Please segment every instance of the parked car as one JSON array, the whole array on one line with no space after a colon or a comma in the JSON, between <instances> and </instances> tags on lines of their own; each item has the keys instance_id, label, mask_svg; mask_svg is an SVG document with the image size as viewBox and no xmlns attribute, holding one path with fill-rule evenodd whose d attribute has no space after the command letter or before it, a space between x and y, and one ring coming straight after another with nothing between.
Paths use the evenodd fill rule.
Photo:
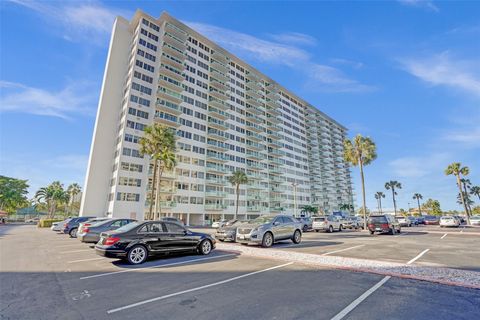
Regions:
<instances>
[{"instance_id":1,"label":"parked car","mask_svg":"<svg viewBox=\"0 0 480 320\"><path fill-rule=\"evenodd\" d=\"M475 215L471 217L470 218L470 223L473 225L480 225L480 215Z\"/></svg>"},{"instance_id":2,"label":"parked car","mask_svg":"<svg viewBox=\"0 0 480 320\"><path fill-rule=\"evenodd\" d=\"M459 219L454 216L442 216L439 223L441 228L446 227L459 227L460 225L461 224Z\"/></svg>"},{"instance_id":3,"label":"parked car","mask_svg":"<svg viewBox=\"0 0 480 320\"><path fill-rule=\"evenodd\" d=\"M363 229L365 229L364 223L363 216L357 216L359 215L353 217L357 222L359 227Z\"/></svg>"},{"instance_id":4,"label":"parked car","mask_svg":"<svg viewBox=\"0 0 480 320\"><path fill-rule=\"evenodd\" d=\"M418 226L418 221L416 217L412 216L407 216L407 218L410 222L410 226Z\"/></svg>"},{"instance_id":5,"label":"parked car","mask_svg":"<svg viewBox=\"0 0 480 320\"><path fill-rule=\"evenodd\" d=\"M53 224L52 225L50 229L53 231L59 232L63 232L64 228L65 228L65 224L69 222L72 218L68 218L68 219L58 222L51 223Z\"/></svg>"},{"instance_id":6,"label":"parked car","mask_svg":"<svg viewBox=\"0 0 480 320\"><path fill-rule=\"evenodd\" d=\"M69 234L71 238L76 238L76 236L78 229L79 224L88 220L94 219L96 217L75 217L77 218L73 218L64 225L63 233L65 234Z\"/></svg>"},{"instance_id":7,"label":"parked car","mask_svg":"<svg viewBox=\"0 0 480 320\"><path fill-rule=\"evenodd\" d=\"M341 231L343 227L342 226L342 222L339 217L332 215L328 216L321 216L313 217L312 227L315 232L323 231L332 232L335 230Z\"/></svg>"},{"instance_id":8,"label":"parked car","mask_svg":"<svg viewBox=\"0 0 480 320\"><path fill-rule=\"evenodd\" d=\"M38 223L40 219L39 217L33 217L35 218L28 219L24 222L26 223Z\"/></svg>"},{"instance_id":9,"label":"parked car","mask_svg":"<svg viewBox=\"0 0 480 320\"><path fill-rule=\"evenodd\" d=\"M99 241L95 247L96 253L105 257L126 259L131 264L140 264L146 261L148 257L173 253L197 253L205 255L209 255L215 247L216 242L214 238L207 234L194 232L177 223L165 221L150 221L146 222L133 222L113 231L101 232Z\"/></svg>"},{"instance_id":10,"label":"parked car","mask_svg":"<svg viewBox=\"0 0 480 320\"><path fill-rule=\"evenodd\" d=\"M401 232L401 225L395 217L391 215L371 215L367 222L368 229L372 236L375 232L384 233L388 233L393 234Z\"/></svg>"},{"instance_id":11,"label":"parked car","mask_svg":"<svg viewBox=\"0 0 480 320\"><path fill-rule=\"evenodd\" d=\"M99 222L110 220L111 220L111 218L105 217L99 217L101 218L96 218L90 219L86 221L82 222L79 223L77 233L77 237L79 233L83 233L83 229Z\"/></svg>"},{"instance_id":12,"label":"parked car","mask_svg":"<svg viewBox=\"0 0 480 320\"><path fill-rule=\"evenodd\" d=\"M395 218L402 227L411 227L411 222L407 217L403 216L396 216Z\"/></svg>"},{"instance_id":13,"label":"parked car","mask_svg":"<svg viewBox=\"0 0 480 320\"><path fill-rule=\"evenodd\" d=\"M216 221L212 223L212 227L214 228L218 228L222 227L226 224L228 220L226 219L221 219L223 220Z\"/></svg>"},{"instance_id":14,"label":"parked car","mask_svg":"<svg viewBox=\"0 0 480 320\"><path fill-rule=\"evenodd\" d=\"M456 215L454 216L458 221L459 219L460 224L462 224L466 222L466 219L465 218L461 216Z\"/></svg>"},{"instance_id":15,"label":"parked car","mask_svg":"<svg viewBox=\"0 0 480 320\"><path fill-rule=\"evenodd\" d=\"M425 225L438 225L439 223L439 218L436 216L425 216Z\"/></svg>"},{"instance_id":16,"label":"parked car","mask_svg":"<svg viewBox=\"0 0 480 320\"><path fill-rule=\"evenodd\" d=\"M307 232L307 231L312 229L312 219L309 217L300 217L295 219L302 224L302 230L303 232Z\"/></svg>"},{"instance_id":17,"label":"parked car","mask_svg":"<svg viewBox=\"0 0 480 320\"><path fill-rule=\"evenodd\" d=\"M177 223L181 225L184 225L183 221L180 220L180 219L173 217L162 217L160 220L162 221L173 222Z\"/></svg>"},{"instance_id":18,"label":"parked car","mask_svg":"<svg viewBox=\"0 0 480 320\"><path fill-rule=\"evenodd\" d=\"M418 217L417 216L417 221L420 226L420 224L424 225L425 223L425 218L422 216Z\"/></svg>"},{"instance_id":19,"label":"parked car","mask_svg":"<svg viewBox=\"0 0 480 320\"><path fill-rule=\"evenodd\" d=\"M354 229L356 230L360 228L360 224L356 217L352 216L348 216L346 217L345 217L342 224L342 228L349 229Z\"/></svg>"},{"instance_id":20,"label":"parked car","mask_svg":"<svg viewBox=\"0 0 480 320\"><path fill-rule=\"evenodd\" d=\"M276 241L283 240L292 240L293 243L297 244L301 242L302 231L302 224L292 217L285 215L263 215L237 228L236 241L242 244L247 244L251 243L255 244L259 244L263 247L271 247Z\"/></svg>"},{"instance_id":21,"label":"parked car","mask_svg":"<svg viewBox=\"0 0 480 320\"><path fill-rule=\"evenodd\" d=\"M247 223L249 221L242 221L237 219L233 219L229 221L225 224L225 225L217 229L215 234L215 238L222 242L225 241L231 241L235 242L236 238L236 232L238 227L243 224Z\"/></svg>"},{"instance_id":22,"label":"parked car","mask_svg":"<svg viewBox=\"0 0 480 320\"><path fill-rule=\"evenodd\" d=\"M137 221L132 219L110 219L106 220L98 221L92 224L82 226L77 233L77 237L81 242L90 243L97 243L100 238L100 234L103 232L119 229L119 228L132 222Z\"/></svg>"}]
</instances>

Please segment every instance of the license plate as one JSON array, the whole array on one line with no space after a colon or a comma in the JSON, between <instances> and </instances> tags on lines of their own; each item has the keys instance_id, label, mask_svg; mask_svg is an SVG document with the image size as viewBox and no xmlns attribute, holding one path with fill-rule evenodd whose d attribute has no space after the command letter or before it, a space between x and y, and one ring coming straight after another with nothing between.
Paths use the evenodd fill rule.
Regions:
<instances>
[{"instance_id":1,"label":"license plate","mask_svg":"<svg viewBox=\"0 0 480 320\"><path fill-rule=\"evenodd\" d=\"M238 238L242 240L246 238L245 237L244 235L239 235Z\"/></svg>"},{"instance_id":2,"label":"license plate","mask_svg":"<svg viewBox=\"0 0 480 320\"><path fill-rule=\"evenodd\" d=\"M383 229L380 228L376 228L377 231L381 231Z\"/></svg>"}]
</instances>

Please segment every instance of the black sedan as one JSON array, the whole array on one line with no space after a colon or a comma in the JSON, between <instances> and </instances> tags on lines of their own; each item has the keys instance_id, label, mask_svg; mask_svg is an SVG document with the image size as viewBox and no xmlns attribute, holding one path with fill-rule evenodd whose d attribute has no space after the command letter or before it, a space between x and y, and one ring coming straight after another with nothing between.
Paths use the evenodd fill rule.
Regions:
<instances>
[{"instance_id":1,"label":"black sedan","mask_svg":"<svg viewBox=\"0 0 480 320\"><path fill-rule=\"evenodd\" d=\"M209 235L190 231L181 225L177 223L165 221L150 221L148 222L133 222L113 231L101 233L100 239L95 247L97 254L107 257L127 259L130 264L140 264L146 261L148 257L158 255L173 253L198 253L204 255L208 255L215 247L215 239Z\"/></svg>"}]
</instances>

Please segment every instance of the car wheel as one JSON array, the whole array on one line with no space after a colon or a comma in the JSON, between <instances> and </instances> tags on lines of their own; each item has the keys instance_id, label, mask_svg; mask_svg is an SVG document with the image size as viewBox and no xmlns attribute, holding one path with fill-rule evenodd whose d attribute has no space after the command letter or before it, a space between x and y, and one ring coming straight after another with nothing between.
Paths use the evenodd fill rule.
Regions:
<instances>
[{"instance_id":1,"label":"car wheel","mask_svg":"<svg viewBox=\"0 0 480 320\"><path fill-rule=\"evenodd\" d=\"M374 233L374 231L370 231L370 235L373 235Z\"/></svg>"},{"instance_id":2,"label":"car wheel","mask_svg":"<svg viewBox=\"0 0 480 320\"><path fill-rule=\"evenodd\" d=\"M342 229L342 225L339 225L339 231L338 229L339 232L342 231L343 227Z\"/></svg>"},{"instance_id":3,"label":"car wheel","mask_svg":"<svg viewBox=\"0 0 480 320\"><path fill-rule=\"evenodd\" d=\"M74 228L70 230L69 233L70 237L75 238L77 237L77 228Z\"/></svg>"},{"instance_id":4,"label":"car wheel","mask_svg":"<svg viewBox=\"0 0 480 320\"><path fill-rule=\"evenodd\" d=\"M329 227L329 233L333 233L334 229L333 231L333 227L331 224Z\"/></svg>"},{"instance_id":5,"label":"car wheel","mask_svg":"<svg viewBox=\"0 0 480 320\"><path fill-rule=\"evenodd\" d=\"M205 255L207 255L211 253L212 249L212 245L210 241L206 239L200 243L199 250L200 254Z\"/></svg>"},{"instance_id":6,"label":"car wheel","mask_svg":"<svg viewBox=\"0 0 480 320\"><path fill-rule=\"evenodd\" d=\"M294 233L294 234L292 238L292 242L296 244L299 244L301 241L301 232L298 230L297 229Z\"/></svg>"},{"instance_id":7,"label":"car wheel","mask_svg":"<svg viewBox=\"0 0 480 320\"><path fill-rule=\"evenodd\" d=\"M401 232L401 228L399 226L399 230L398 228L397 232L399 235Z\"/></svg>"},{"instance_id":8,"label":"car wheel","mask_svg":"<svg viewBox=\"0 0 480 320\"><path fill-rule=\"evenodd\" d=\"M272 233L268 232L264 234L262 241L262 247L263 247L267 248L272 246L274 241Z\"/></svg>"},{"instance_id":9,"label":"car wheel","mask_svg":"<svg viewBox=\"0 0 480 320\"><path fill-rule=\"evenodd\" d=\"M319 230L317 229L315 229L315 232L319 232Z\"/></svg>"},{"instance_id":10,"label":"car wheel","mask_svg":"<svg viewBox=\"0 0 480 320\"><path fill-rule=\"evenodd\" d=\"M127 259L130 264L136 265L144 263L147 260L148 256L148 252L146 248L144 246L140 245L134 245L129 251L127 255Z\"/></svg>"}]
</instances>

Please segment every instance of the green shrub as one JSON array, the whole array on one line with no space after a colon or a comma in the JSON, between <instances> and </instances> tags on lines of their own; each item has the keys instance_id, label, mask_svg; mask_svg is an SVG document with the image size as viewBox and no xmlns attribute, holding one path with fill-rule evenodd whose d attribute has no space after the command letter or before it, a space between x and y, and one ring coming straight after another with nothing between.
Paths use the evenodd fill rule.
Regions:
<instances>
[{"instance_id":1,"label":"green shrub","mask_svg":"<svg viewBox=\"0 0 480 320\"><path fill-rule=\"evenodd\" d=\"M41 228L47 228L51 227L54 222L59 222L64 220L61 219L41 219L38 223L38 225L37 226Z\"/></svg>"}]
</instances>

